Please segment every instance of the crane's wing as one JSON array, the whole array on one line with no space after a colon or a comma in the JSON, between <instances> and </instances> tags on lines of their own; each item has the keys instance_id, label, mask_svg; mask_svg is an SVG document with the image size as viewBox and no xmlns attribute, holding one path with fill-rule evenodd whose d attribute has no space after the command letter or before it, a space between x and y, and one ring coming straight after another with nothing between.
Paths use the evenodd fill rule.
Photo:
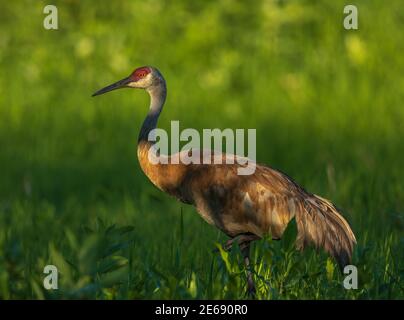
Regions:
<instances>
[{"instance_id":1,"label":"crane's wing","mask_svg":"<svg viewBox=\"0 0 404 320\"><path fill-rule=\"evenodd\" d=\"M296 217L298 233L296 243L297 247L302 249L312 243L317 248L323 248L334 257L341 266L346 265L351 259L353 247L356 242L354 234L346 221L331 202L306 191L285 174L266 166L257 164L255 172L251 175L242 176L237 174L238 165L201 165L190 165L183 181L182 192L189 201L195 205L202 216L210 223L215 225L230 236L248 232L261 236L269 234L274 238L281 238L283 233L291 219Z\"/></svg>"}]
</instances>

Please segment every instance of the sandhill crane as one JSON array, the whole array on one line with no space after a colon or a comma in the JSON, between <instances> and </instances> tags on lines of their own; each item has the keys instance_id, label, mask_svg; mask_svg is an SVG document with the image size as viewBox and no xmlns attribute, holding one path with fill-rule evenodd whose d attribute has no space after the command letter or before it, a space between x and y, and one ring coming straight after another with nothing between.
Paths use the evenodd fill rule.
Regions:
<instances>
[{"instance_id":1,"label":"sandhill crane","mask_svg":"<svg viewBox=\"0 0 404 320\"><path fill-rule=\"evenodd\" d=\"M136 88L145 89L150 96L150 108L141 128L138 140L137 154L141 168L153 184L163 191L173 196L184 203L194 205L201 216L209 223L215 226L231 238L226 244L225 249L231 248L233 242L238 244L243 254L247 277L247 293L256 294L249 258L249 250L251 241L257 240L269 234L274 239L280 239L289 222L295 217L298 232L295 246L301 249L310 244L323 249L335 258L341 268L350 262L356 239L349 225L330 201L306 191L285 174L269 167L257 164L255 172L251 175L237 175L237 164L201 164L171 164L151 163L148 157L149 151L153 144L147 137L156 128L158 119L166 99L166 83L161 73L154 67L147 66L136 69L127 77L94 93L93 97L120 88ZM230 155L220 154L223 158ZM202 150L200 157L205 156Z\"/></svg>"}]
</instances>

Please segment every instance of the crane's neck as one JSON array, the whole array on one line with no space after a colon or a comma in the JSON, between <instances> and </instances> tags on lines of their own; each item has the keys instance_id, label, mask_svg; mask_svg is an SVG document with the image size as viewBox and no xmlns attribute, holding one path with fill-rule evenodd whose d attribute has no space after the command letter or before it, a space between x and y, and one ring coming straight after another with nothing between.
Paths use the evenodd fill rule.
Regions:
<instances>
[{"instance_id":1,"label":"crane's neck","mask_svg":"<svg viewBox=\"0 0 404 320\"><path fill-rule=\"evenodd\" d=\"M184 165L179 165L171 164L169 160L168 162L150 161L150 157L154 157L154 155L150 155L149 152L156 140L151 133L156 128L158 119L163 107L166 97L166 86L163 78L161 80L158 84L147 89L150 96L150 107L146 118L144 121L139 134L137 151L140 167L152 183L162 190L177 197L181 197L178 191L186 171ZM161 157L170 157L167 155L158 155Z\"/></svg>"},{"instance_id":2,"label":"crane's neck","mask_svg":"<svg viewBox=\"0 0 404 320\"><path fill-rule=\"evenodd\" d=\"M167 92L166 87L164 80L162 80L159 84L146 89L150 96L150 105L148 113L142 125L138 139L138 145L142 142L149 142L149 135L152 130L156 128L159 116L163 108L165 101Z\"/></svg>"},{"instance_id":3,"label":"crane's neck","mask_svg":"<svg viewBox=\"0 0 404 320\"><path fill-rule=\"evenodd\" d=\"M138 144L137 151L139 163L141 168L151 182L161 189L164 189L164 182L163 178L167 170L166 166L159 164L154 164L149 158L149 152L154 143L153 133L152 131L156 128L159 116L162 110L166 97L166 86L163 79L158 84L151 87L146 90L150 96L150 108L141 128L138 139Z\"/></svg>"}]
</instances>

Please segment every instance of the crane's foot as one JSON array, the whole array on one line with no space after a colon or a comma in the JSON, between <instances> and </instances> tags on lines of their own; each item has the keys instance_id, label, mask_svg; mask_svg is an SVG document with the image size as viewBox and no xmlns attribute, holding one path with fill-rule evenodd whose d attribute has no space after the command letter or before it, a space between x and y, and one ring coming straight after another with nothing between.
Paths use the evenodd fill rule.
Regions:
<instances>
[{"instance_id":1,"label":"crane's foot","mask_svg":"<svg viewBox=\"0 0 404 320\"><path fill-rule=\"evenodd\" d=\"M255 285L252 279L247 279L247 290L246 295L248 298L252 298L255 299L256 297L256 290Z\"/></svg>"}]
</instances>

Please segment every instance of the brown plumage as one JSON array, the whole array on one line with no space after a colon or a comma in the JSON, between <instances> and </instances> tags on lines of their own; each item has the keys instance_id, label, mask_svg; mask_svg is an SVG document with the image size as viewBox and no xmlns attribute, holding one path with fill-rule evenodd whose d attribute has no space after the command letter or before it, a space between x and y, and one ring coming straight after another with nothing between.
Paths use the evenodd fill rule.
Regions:
<instances>
[{"instance_id":1,"label":"brown plumage","mask_svg":"<svg viewBox=\"0 0 404 320\"><path fill-rule=\"evenodd\" d=\"M238 164L171 164L152 164L149 160L149 151L153 144L148 137L157 124L157 120L165 101L166 95L165 81L157 69L150 67L144 67L135 70L129 77L99 91L95 95L122 87L146 88L151 98L150 109L141 129L138 142L138 157L141 168L155 186L185 203L194 205L201 216L209 223L217 227L231 238L229 246L235 239L243 250L247 267L249 293L255 291L249 266L248 255L250 242L268 235L275 239L280 239L290 220L296 218L298 233L296 241L297 248L302 249L311 244L318 248L322 248L335 258L341 268L350 262L354 245L356 241L354 234L346 221L331 202L306 191L298 185L287 175L263 165L256 165L256 171L251 175L237 175ZM204 157L215 157L199 150L199 155L192 155L200 158L200 163ZM223 154L218 157L238 157L233 155Z\"/></svg>"}]
</instances>

